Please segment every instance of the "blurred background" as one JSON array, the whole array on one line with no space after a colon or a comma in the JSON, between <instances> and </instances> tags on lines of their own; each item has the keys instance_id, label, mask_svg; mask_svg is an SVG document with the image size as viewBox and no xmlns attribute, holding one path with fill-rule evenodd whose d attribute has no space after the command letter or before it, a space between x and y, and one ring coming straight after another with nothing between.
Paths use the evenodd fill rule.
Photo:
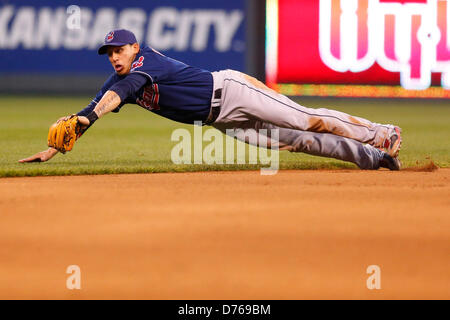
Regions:
<instances>
[{"instance_id":1,"label":"blurred background","mask_svg":"<svg viewBox=\"0 0 450 320\"><path fill-rule=\"evenodd\" d=\"M261 10L259 18L253 17L256 7L264 10L263 2L234 0L219 2L204 0L183 1L179 0L169 1L160 0L146 1L131 0L127 1L109 0L90 1L86 0L55 1L51 0L29 1L10 1L0 0L0 91L4 93L40 93L95 94L106 78L113 70L106 56L98 56L97 50L110 30L124 28L134 31L140 45L149 45L169 56L182 61L211 71L228 68L255 73L257 61L249 56L259 50L260 72L264 66L264 11ZM250 34L256 26L260 29L260 35Z\"/></svg>"},{"instance_id":2,"label":"blurred background","mask_svg":"<svg viewBox=\"0 0 450 320\"><path fill-rule=\"evenodd\" d=\"M450 7L447 0L249 0L229 0L221 2L203 0L137 1L96 0L58 1L42 0L34 2L18 0L0 0L0 93L39 93L94 94L112 70L107 59L95 53L107 33L114 28L126 28L132 30L141 44L149 45L171 57L211 71L229 68L249 73L282 93L293 96L394 97L450 98Z\"/></svg>"},{"instance_id":3,"label":"blurred background","mask_svg":"<svg viewBox=\"0 0 450 320\"><path fill-rule=\"evenodd\" d=\"M316 0L230 0L221 2L202 0L183 1L179 0L130 1L100 0L55 1L45 0L35 2L16 0L12 1L2 0L0 4L0 91L4 93L55 93L94 94L105 78L112 70L106 58L96 55L96 50L109 30L116 28L132 29L141 44L148 45L174 58L212 71L229 68L246 72L264 81L270 86L288 95L330 96L405 97L419 97L450 98L450 40L449 5L447 0Z\"/></svg>"}]
</instances>

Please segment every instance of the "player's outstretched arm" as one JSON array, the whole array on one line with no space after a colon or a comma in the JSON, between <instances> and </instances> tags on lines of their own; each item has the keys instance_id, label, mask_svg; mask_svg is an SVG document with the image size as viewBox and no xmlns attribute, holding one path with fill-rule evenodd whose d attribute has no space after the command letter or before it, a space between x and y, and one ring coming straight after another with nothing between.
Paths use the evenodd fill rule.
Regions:
<instances>
[{"instance_id":1,"label":"player's outstretched arm","mask_svg":"<svg viewBox=\"0 0 450 320\"><path fill-rule=\"evenodd\" d=\"M119 95L112 90L107 91L91 113L87 117L83 116L78 116L78 120L82 127L81 126L82 131L84 130L99 118L117 108L121 104L121 99ZM46 150L40 152L27 158L18 161L22 163L33 162L44 162L49 160L59 152L54 148L51 147ZM63 120L67 120L71 117L67 116L61 118L57 120L57 123Z\"/></svg>"},{"instance_id":2,"label":"player's outstretched arm","mask_svg":"<svg viewBox=\"0 0 450 320\"><path fill-rule=\"evenodd\" d=\"M50 160L53 156L57 154L58 152L57 150L51 147L46 150L40 152L30 157L19 160L20 163L33 162L44 162Z\"/></svg>"},{"instance_id":3,"label":"player's outstretched arm","mask_svg":"<svg viewBox=\"0 0 450 320\"><path fill-rule=\"evenodd\" d=\"M79 120L84 124L88 125L92 125L94 121L115 109L119 106L122 101L120 96L115 92L109 89L103 96L101 100L97 104L94 109L90 114L85 117L83 116L79 116Z\"/></svg>"}]
</instances>

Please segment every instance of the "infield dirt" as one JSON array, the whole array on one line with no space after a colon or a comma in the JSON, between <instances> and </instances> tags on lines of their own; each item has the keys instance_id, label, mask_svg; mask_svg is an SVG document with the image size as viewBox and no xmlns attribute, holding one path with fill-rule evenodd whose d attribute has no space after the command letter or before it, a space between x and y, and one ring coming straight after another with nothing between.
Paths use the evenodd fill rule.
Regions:
<instances>
[{"instance_id":1,"label":"infield dirt","mask_svg":"<svg viewBox=\"0 0 450 320\"><path fill-rule=\"evenodd\" d=\"M369 299L450 298L450 169L440 169L433 172L405 172L344 170L330 171L281 171L273 176L261 176L258 171L114 175L18 178L0 178L0 298L81 299L105 298L120 299ZM79 265L81 272L81 290L67 290L66 284L68 265ZM381 271L381 289L369 290L365 284L370 275L365 272L369 265L378 265Z\"/></svg>"}]
</instances>

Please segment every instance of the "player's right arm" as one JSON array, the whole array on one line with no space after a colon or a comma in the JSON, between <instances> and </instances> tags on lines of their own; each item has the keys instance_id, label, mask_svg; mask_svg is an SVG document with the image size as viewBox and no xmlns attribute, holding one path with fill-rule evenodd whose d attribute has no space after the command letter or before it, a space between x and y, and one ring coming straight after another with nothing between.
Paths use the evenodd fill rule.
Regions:
<instances>
[{"instance_id":1,"label":"player's right arm","mask_svg":"<svg viewBox=\"0 0 450 320\"><path fill-rule=\"evenodd\" d=\"M115 76L113 73L106 81L99 92L98 92L96 96L89 104L89 105L79 112L78 111L77 115L82 117L87 115L92 112L104 95L113 84L117 81ZM59 152L54 148L50 147L43 151L37 153L27 158L19 160L20 163L35 162L44 162L49 160L55 156ZM68 116L66 116L58 119L56 122L59 122L60 120L68 118ZM83 133L90 127L86 125L82 132Z\"/></svg>"},{"instance_id":2,"label":"player's right arm","mask_svg":"<svg viewBox=\"0 0 450 320\"><path fill-rule=\"evenodd\" d=\"M80 136L99 118L112 111L118 110L121 105L125 102L126 98L136 92L147 83L148 79L144 76L140 74L134 74L124 79L119 81L113 76L108 79L94 100L85 108L77 114L79 121L83 126ZM24 159L19 160L19 162L44 162L49 160L59 152L55 149L51 147L46 150ZM58 120L59 121L68 117L63 117Z\"/></svg>"},{"instance_id":3,"label":"player's right arm","mask_svg":"<svg viewBox=\"0 0 450 320\"><path fill-rule=\"evenodd\" d=\"M82 116L80 120L88 123L88 127L93 124L96 120L100 118L106 114L112 111L118 110L121 105L130 97L137 93L143 86L147 84L148 78L144 75L137 73L129 75L125 78L113 84L104 94L100 100L89 114Z\"/></svg>"},{"instance_id":4,"label":"player's right arm","mask_svg":"<svg viewBox=\"0 0 450 320\"><path fill-rule=\"evenodd\" d=\"M55 156L58 152L58 150L52 147L49 147L48 149L37 153L27 158L26 158L19 160L20 163L33 162L44 162L49 160ZM61 118L57 120L57 123L62 120L67 118L69 117L61 117ZM81 122L82 125L86 123L87 122Z\"/></svg>"}]
</instances>

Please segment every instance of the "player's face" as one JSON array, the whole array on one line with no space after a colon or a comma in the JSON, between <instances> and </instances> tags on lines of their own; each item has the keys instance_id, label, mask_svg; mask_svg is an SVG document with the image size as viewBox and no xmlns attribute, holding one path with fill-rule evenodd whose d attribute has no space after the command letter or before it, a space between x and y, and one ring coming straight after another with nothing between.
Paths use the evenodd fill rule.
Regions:
<instances>
[{"instance_id":1,"label":"player's face","mask_svg":"<svg viewBox=\"0 0 450 320\"><path fill-rule=\"evenodd\" d=\"M129 44L122 46L111 46L107 48L107 52L110 62L118 75L125 75L130 72L132 63L135 59L136 55L139 51L139 45L136 43L131 45Z\"/></svg>"}]
</instances>

